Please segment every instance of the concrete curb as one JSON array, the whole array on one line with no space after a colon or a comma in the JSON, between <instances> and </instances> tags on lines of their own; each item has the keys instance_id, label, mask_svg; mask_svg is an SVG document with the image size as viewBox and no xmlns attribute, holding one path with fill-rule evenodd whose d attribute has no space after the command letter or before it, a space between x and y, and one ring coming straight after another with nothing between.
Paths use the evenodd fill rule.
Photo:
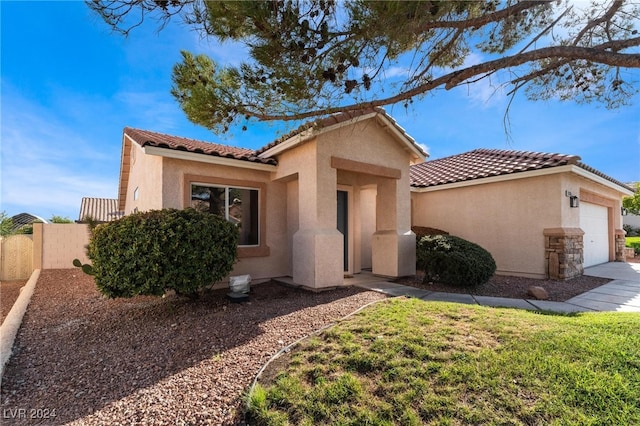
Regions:
<instances>
[{"instance_id":1,"label":"concrete curb","mask_svg":"<svg viewBox=\"0 0 640 426\"><path fill-rule=\"evenodd\" d=\"M15 338L20 327L25 313L35 288L35 286L40 274L40 269L35 269L31 275L25 286L21 288L20 293L17 299L0 327L0 385L2 380L6 364L10 358Z\"/></svg>"}]
</instances>

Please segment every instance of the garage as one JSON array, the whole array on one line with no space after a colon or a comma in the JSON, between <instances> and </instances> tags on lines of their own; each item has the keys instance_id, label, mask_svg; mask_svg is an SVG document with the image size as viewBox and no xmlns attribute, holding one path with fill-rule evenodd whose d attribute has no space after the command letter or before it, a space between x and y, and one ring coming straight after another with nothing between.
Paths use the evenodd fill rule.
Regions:
<instances>
[{"instance_id":1,"label":"garage","mask_svg":"<svg viewBox=\"0 0 640 426\"><path fill-rule=\"evenodd\" d=\"M604 206L584 202L580 204L580 228L584 231L583 242L584 268L608 262L610 249L609 244L609 231L608 208Z\"/></svg>"}]
</instances>

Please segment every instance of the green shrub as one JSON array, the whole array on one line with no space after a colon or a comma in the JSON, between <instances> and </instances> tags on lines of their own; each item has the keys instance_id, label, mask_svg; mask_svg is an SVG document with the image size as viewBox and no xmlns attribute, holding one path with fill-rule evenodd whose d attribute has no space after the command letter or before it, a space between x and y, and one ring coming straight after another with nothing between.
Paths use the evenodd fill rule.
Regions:
<instances>
[{"instance_id":1,"label":"green shrub","mask_svg":"<svg viewBox=\"0 0 640 426\"><path fill-rule=\"evenodd\" d=\"M220 216L199 212L191 208L183 210L165 209L132 214L116 221L97 226L93 232L88 249L88 255L92 262L92 273L101 292L110 298L149 295L161 296L168 290L174 290L179 294L195 295L199 289L221 280L231 272L235 260L238 241L238 229Z\"/></svg>"},{"instance_id":2,"label":"green shrub","mask_svg":"<svg viewBox=\"0 0 640 426\"><path fill-rule=\"evenodd\" d=\"M640 242L632 242L628 245L634 249L635 256L640 254Z\"/></svg>"},{"instance_id":3,"label":"green shrub","mask_svg":"<svg viewBox=\"0 0 640 426\"><path fill-rule=\"evenodd\" d=\"M496 266L494 259L488 251L476 244L455 236L447 235L428 235L420 239L417 243L417 268L425 271L424 282L430 281L465 287L473 287L487 282L495 272Z\"/></svg>"}]
</instances>

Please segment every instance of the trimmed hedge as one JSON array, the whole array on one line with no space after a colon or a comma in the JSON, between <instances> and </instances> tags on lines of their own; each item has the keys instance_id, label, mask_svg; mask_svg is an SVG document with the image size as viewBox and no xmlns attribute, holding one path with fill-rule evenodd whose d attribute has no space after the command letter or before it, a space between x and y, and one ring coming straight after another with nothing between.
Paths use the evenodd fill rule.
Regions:
<instances>
[{"instance_id":1,"label":"trimmed hedge","mask_svg":"<svg viewBox=\"0 0 640 426\"><path fill-rule=\"evenodd\" d=\"M495 272L496 266L494 259L488 251L476 244L455 236L447 235L428 235L417 240L417 268L425 272L423 282L439 282L462 287L473 287L487 282Z\"/></svg>"},{"instance_id":2,"label":"trimmed hedge","mask_svg":"<svg viewBox=\"0 0 640 426\"><path fill-rule=\"evenodd\" d=\"M174 290L179 294L195 295L198 290L221 280L231 272L236 256L238 233L237 227L220 216L200 212L189 208L184 210L171 209L155 210L132 214L116 221L97 226L94 230L88 248L88 256L92 262L92 273L101 292L110 298L149 295L161 296L168 290Z\"/></svg>"}]
</instances>

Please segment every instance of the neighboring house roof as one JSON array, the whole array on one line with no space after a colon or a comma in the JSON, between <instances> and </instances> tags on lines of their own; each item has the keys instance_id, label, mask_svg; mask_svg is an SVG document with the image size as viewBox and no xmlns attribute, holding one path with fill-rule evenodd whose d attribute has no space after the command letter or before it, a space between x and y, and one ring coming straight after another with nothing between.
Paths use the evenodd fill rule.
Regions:
<instances>
[{"instance_id":1,"label":"neighboring house roof","mask_svg":"<svg viewBox=\"0 0 640 426\"><path fill-rule=\"evenodd\" d=\"M334 130L336 128L350 124L355 121L364 120L373 117L378 117L382 119L381 125L390 126L393 132L404 141L410 150L413 151L415 157L423 159L429 156L406 131L382 108L377 107L375 108L370 107L365 109L343 112L305 123L291 132L279 138L273 142L256 151L256 153L262 157L268 158L275 148L296 137L298 137L296 144L315 136L318 132Z\"/></svg>"},{"instance_id":2,"label":"neighboring house roof","mask_svg":"<svg viewBox=\"0 0 640 426\"><path fill-rule=\"evenodd\" d=\"M18 214L11 217L12 223L13 225L12 230L15 231L27 225L37 222L48 223L48 221L38 216L23 212Z\"/></svg>"},{"instance_id":3,"label":"neighboring house roof","mask_svg":"<svg viewBox=\"0 0 640 426\"><path fill-rule=\"evenodd\" d=\"M124 130L124 134L128 136L142 147L149 146L189 152L252 162L267 164L276 164L276 160L271 158L261 158L257 156L256 151L248 149L201 141L144 130L127 127Z\"/></svg>"},{"instance_id":4,"label":"neighboring house roof","mask_svg":"<svg viewBox=\"0 0 640 426\"><path fill-rule=\"evenodd\" d=\"M497 176L510 175L529 171L533 171L562 166L573 165L603 178L625 189L630 190L626 185L579 161L580 157L576 155L493 149L478 149L440 159L433 160L411 166L410 173L411 187L423 188L474 180Z\"/></svg>"},{"instance_id":5,"label":"neighboring house roof","mask_svg":"<svg viewBox=\"0 0 640 426\"><path fill-rule=\"evenodd\" d=\"M107 222L118 219L123 216L123 212L118 210L118 199L99 198L83 197L81 203L80 212L78 222L86 222L90 217L93 221L102 222Z\"/></svg>"}]
</instances>

